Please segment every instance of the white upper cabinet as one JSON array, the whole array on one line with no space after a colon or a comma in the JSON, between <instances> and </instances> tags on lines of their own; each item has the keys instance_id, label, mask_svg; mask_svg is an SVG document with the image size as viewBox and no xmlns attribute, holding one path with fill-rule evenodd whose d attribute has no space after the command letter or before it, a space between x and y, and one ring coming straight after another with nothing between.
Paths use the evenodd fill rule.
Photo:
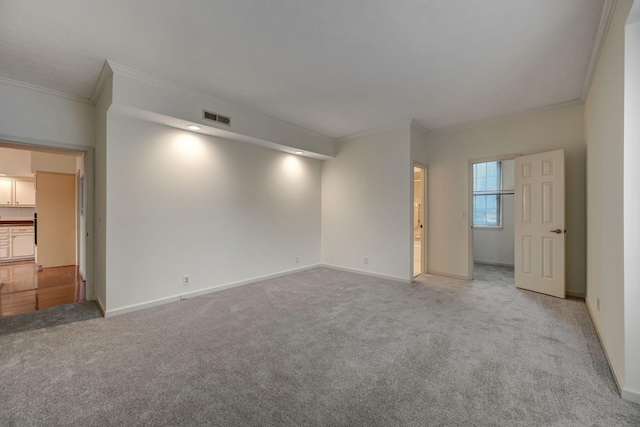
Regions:
<instances>
[{"instance_id":1,"label":"white upper cabinet","mask_svg":"<svg viewBox=\"0 0 640 427\"><path fill-rule=\"evenodd\" d=\"M35 189L33 179L21 178L14 179L10 178L0 178L0 206L31 207L35 206Z\"/></svg>"},{"instance_id":2,"label":"white upper cabinet","mask_svg":"<svg viewBox=\"0 0 640 427\"><path fill-rule=\"evenodd\" d=\"M15 183L14 192L14 196L15 206L35 206L35 195L34 180L29 180L17 179L13 182Z\"/></svg>"},{"instance_id":3,"label":"white upper cabinet","mask_svg":"<svg viewBox=\"0 0 640 427\"><path fill-rule=\"evenodd\" d=\"M0 178L0 206L13 206L13 180L9 179Z\"/></svg>"}]
</instances>

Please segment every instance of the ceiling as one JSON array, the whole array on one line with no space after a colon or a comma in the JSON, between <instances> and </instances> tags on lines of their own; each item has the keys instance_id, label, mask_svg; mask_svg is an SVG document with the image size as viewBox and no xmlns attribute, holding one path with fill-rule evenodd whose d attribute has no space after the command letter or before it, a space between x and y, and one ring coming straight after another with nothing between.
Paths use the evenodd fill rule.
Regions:
<instances>
[{"instance_id":1,"label":"ceiling","mask_svg":"<svg viewBox=\"0 0 640 427\"><path fill-rule=\"evenodd\" d=\"M414 120L432 130L508 116L579 100L589 79L590 61L605 0L338 0L308 1L276 0L67 0L45 1L4 0L0 4L0 76L87 99L91 96L105 60L190 88L240 106L336 138Z\"/></svg>"}]
</instances>

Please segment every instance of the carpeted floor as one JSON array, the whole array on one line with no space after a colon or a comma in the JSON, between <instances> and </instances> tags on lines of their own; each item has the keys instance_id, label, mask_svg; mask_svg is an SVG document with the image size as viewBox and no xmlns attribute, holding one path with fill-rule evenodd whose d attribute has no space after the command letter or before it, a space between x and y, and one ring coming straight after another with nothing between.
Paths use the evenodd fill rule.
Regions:
<instances>
[{"instance_id":1,"label":"carpeted floor","mask_svg":"<svg viewBox=\"0 0 640 427\"><path fill-rule=\"evenodd\" d=\"M108 319L95 318L96 308L89 302L0 320L0 425L154 426L211 425L232 426L293 425L335 426L468 425L531 426L640 426L640 406L620 399L583 301L574 299L563 300L515 289L508 268L481 266L473 283L426 275L409 285L325 268L316 269Z\"/></svg>"}]
</instances>

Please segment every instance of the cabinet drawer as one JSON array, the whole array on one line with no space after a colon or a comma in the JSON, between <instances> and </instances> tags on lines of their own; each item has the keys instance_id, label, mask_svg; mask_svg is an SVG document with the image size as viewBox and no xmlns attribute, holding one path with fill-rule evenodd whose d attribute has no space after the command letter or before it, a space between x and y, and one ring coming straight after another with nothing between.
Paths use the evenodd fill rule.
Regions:
<instances>
[{"instance_id":1,"label":"cabinet drawer","mask_svg":"<svg viewBox=\"0 0 640 427\"><path fill-rule=\"evenodd\" d=\"M8 235L10 231L10 228L8 227L0 227L0 236L4 235Z\"/></svg>"},{"instance_id":2,"label":"cabinet drawer","mask_svg":"<svg viewBox=\"0 0 640 427\"><path fill-rule=\"evenodd\" d=\"M16 234L33 233L34 231L34 227L32 226L25 226L21 227L11 227L11 234Z\"/></svg>"}]
</instances>

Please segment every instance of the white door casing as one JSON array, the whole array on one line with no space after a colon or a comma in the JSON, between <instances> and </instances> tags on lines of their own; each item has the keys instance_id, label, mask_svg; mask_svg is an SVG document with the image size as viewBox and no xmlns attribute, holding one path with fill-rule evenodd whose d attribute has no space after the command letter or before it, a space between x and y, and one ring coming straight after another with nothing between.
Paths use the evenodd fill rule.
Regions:
<instances>
[{"instance_id":1,"label":"white door casing","mask_svg":"<svg viewBox=\"0 0 640 427\"><path fill-rule=\"evenodd\" d=\"M550 295L565 299L565 176L564 149L547 152L518 157L515 160L515 240L514 244L515 260L515 283L516 287Z\"/></svg>"}]
</instances>

